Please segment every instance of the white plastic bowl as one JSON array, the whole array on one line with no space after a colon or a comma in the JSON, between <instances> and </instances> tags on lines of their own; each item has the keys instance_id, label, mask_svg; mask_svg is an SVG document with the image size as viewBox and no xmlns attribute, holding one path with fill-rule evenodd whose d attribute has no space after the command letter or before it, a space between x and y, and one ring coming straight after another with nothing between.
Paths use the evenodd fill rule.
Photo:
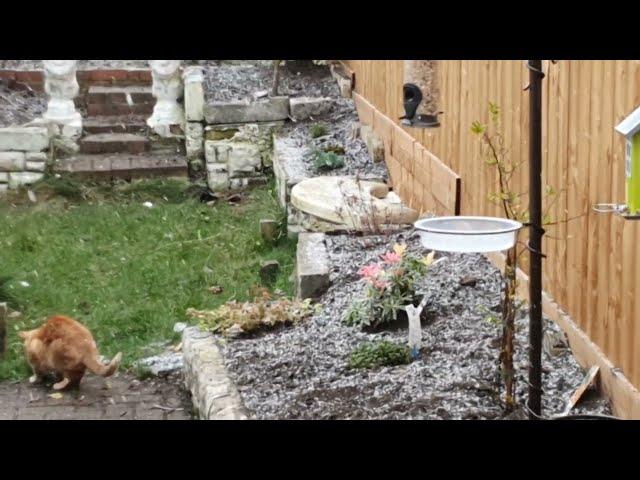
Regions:
<instances>
[{"instance_id":1,"label":"white plastic bowl","mask_svg":"<svg viewBox=\"0 0 640 480\"><path fill-rule=\"evenodd\" d=\"M508 250L515 245L518 231L523 227L522 223L513 220L493 217L465 216L456 216L452 217L437 217L418 220L413 225L420 234L422 245L427 249L448 252L468 253L475 252L480 253L502 251Z\"/></svg>"}]
</instances>

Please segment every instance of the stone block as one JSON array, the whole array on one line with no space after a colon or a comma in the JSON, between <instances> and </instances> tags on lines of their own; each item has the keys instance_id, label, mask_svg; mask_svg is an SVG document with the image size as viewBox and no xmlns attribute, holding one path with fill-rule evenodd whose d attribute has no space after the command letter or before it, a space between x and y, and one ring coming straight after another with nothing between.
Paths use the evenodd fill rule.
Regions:
<instances>
[{"instance_id":1,"label":"stone block","mask_svg":"<svg viewBox=\"0 0 640 480\"><path fill-rule=\"evenodd\" d=\"M240 101L230 102L214 102L205 106L204 111L204 115L207 123L212 124L248 123L255 122L267 122L287 119L289 116L289 97L272 97L270 98L249 103Z\"/></svg>"},{"instance_id":2,"label":"stone block","mask_svg":"<svg viewBox=\"0 0 640 480\"><path fill-rule=\"evenodd\" d=\"M9 174L9 184L10 188L16 188L23 185L29 185L34 183L43 178L44 174L39 172L13 172Z\"/></svg>"},{"instance_id":3,"label":"stone block","mask_svg":"<svg viewBox=\"0 0 640 480\"><path fill-rule=\"evenodd\" d=\"M316 298L326 291L330 283L329 271L330 267L325 241L325 235L321 233L310 233L304 232L298 234L298 240L296 262L296 294L299 299Z\"/></svg>"},{"instance_id":4,"label":"stone block","mask_svg":"<svg viewBox=\"0 0 640 480\"><path fill-rule=\"evenodd\" d=\"M192 122L188 122L186 126L186 155L189 160L200 159L204 157L204 139L203 135L204 131L204 126L200 123Z\"/></svg>"},{"instance_id":5,"label":"stone block","mask_svg":"<svg viewBox=\"0 0 640 480\"><path fill-rule=\"evenodd\" d=\"M26 160L25 153L21 152L0 152L0 171L3 172L20 171L25 169L26 165Z\"/></svg>"},{"instance_id":6,"label":"stone block","mask_svg":"<svg viewBox=\"0 0 640 480\"><path fill-rule=\"evenodd\" d=\"M46 164L45 162L31 161L27 161L26 164L26 168L28 171L35 172L44 172L45 170Z\"/></svg>"},{"instance_id":7,"label":"stone block","mask_svg":"<svg viewBox=\"0 0 640 480\"><path fill-rule=\"evenodd\" d=\"M183 77L185 90L184 95L185 112L186 120L200 122L204 120L204 113L205 99L203 85L204 78L202 69L199 67L188 67L184 69Z\"/></svg>"},{"instance_id":8,"label":"stone block","mask_svg":"<svg viewBox=\"0 0 640 480\"><path fill-rule=\"evenodd\" d=\"M298 147L291 139L275 136L273 143L273 167L280 206L286 209L289 202L291 190L295 185L306 178L306 169L304 165L303 159L305 151L305 147Z\"/></svg>"},{"instance_id":9,"label":"stone block","mask_svg":"<svg viewBox=\"0 0 640 480\"><path fill-rule=\"evenodd\" d=\"M47 128L43 127L8 127L4 128L0 128L0 151L32 151L36 152L46 150L49 145L49 136Z\"/></svg>"},{"instance_id":10,"label":"stone block","mask_svg":"<svg viewBox=\"0 0 640 480\"><path fill-rule=\"evenodd\" d=\"M333 105L333 99L326 97L315 98L311 97L298 97L296 98L291 98L290 103L290 107L291 117L296 120L303 120L322 115L328 113L331 109Z\"/></svg>"}]
</instances>

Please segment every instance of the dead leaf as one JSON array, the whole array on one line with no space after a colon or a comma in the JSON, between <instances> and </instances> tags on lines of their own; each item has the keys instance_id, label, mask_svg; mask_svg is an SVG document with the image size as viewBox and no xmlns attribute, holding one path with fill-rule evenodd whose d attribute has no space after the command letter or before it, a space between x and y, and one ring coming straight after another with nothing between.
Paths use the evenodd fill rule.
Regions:
<instances>
[{"instance_id":1,"label":"dead leaf","mask_svg":"<svg viewBox=\"0 0 640 480\"><path fill-rule=\"evenodd\" d=\"M180 342L180 343L171 349L175 352L179 352L181 350L182 346L182 342Z\"/></svg>"},{"instance_id":2,"label":"dead leaf","mask_svg":"<svg viewBox=\"0 0 640 480\"><path fill-rule=\"evenodd\" d=\"M27 193L29 200L33 203L37 203L37 198L35 194L32 190L28 190Z\"/></svg>"},{"instance_id":3,"label":"dead leaf","mask_svg":"<svg viewBox=\"0 0 640 480\"><path fill-rule=\"evenodd\" d=\"M220 286L216 286L218 285L214 286L213 286L208 289L212 294L219 294L223 292L223 288Z\"/></svg>"},{"instance_id":4,"label":"dead leaf","mask_svg":"<svg viewBox=\"0 0 640 480\"><path fill-rule=\"evenodd\" d=\"M49 394L49 398L50 397L54 399L59 399L63 398L63 394L61 393L51 393L53 394Z\"/></svg>"}]
</instances>

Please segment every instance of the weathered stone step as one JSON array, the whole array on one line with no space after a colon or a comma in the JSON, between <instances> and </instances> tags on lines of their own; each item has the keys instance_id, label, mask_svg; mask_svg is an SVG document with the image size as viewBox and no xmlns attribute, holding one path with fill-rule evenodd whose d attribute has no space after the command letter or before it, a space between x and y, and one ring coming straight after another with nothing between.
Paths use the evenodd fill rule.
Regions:
<instances>
[{"instance_id":1,"label":"weathered stone step","mask_svg":"<svg viewBox=\"0 0 640 480\"><path fill-rule=\"evenodd\" d=\"M142 86L129 86L125 87L119 86L90 86L86 98L87 104L127 104L154 103L155 101L150 87Z\"/></svg>"},{"instance_id":2,"label":"weathered stone step","mask_svg":"<svg viewBox=\"0 0 640 480\"><path fill-rule=\"evenodd\" d=\"M80 152L85 154L122 153L139 154L148 151L150 146L149 141L146 137L129 133L100 133L86 136L80 140Z\"/></svg>"},{"instance_id":3,"label":"weathered stone step","mask_svg":"<svg viewBox=\"0 0 640 480\"><path fill-rule=\"evenodd\" d=\"M57 173L63 173L82 178L107 180L112 179L122 179L129 180L139 178L166 177L188 177L188 169L186 157L182 155L172 154L145 153L140 155L122 154L78 155L65 159L59 160L54 169Z\"/></svg>"},{"instance_id":4,"label":"weathered stone step","mask_svg":"<svg viewBox=\"0 0 640 480\"><path fill-rule=\"evenodd\" d=\"M90 117L84 120L83 123L84 131L89 134L114 133L140 133L146 129L146 124L145 117L129 115L130 116L116 116Z\"/></svg>"}]
</instances>

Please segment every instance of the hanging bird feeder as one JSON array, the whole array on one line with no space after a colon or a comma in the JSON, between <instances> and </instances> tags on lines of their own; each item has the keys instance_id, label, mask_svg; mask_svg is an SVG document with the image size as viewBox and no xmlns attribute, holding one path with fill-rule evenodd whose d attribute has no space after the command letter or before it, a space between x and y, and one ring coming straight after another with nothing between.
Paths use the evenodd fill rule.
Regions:
<instances>
[{"instance_id":1,"label":"hanging bird feeder","mask_svg":"<svg viewBox=\"0 0 640 480\"><path fill-rule=\"evenodd\" d=\"M625 199L625 204L601 203L594 205L593 210L599 213L613 213L629 220L640 220L640 106L619 124L615 128L616 131L624 136L626 140L625 171L626 176L625 191Z\"/></svg>"},{"instance_id":2,"label":"hanging bird feeder","mask_svg":"<svg viewBox=\"0 0 640 480\"><path fill-rule=\"evenodd\" d=\"M433 60L409 60L404 62L404 73L403 100L405 115L401 118L403 125L419 128L433 128L439 126L438 116L440 112L438 106L439 97L438 72L438 62Z\"/></svg>"}]
</instances>

